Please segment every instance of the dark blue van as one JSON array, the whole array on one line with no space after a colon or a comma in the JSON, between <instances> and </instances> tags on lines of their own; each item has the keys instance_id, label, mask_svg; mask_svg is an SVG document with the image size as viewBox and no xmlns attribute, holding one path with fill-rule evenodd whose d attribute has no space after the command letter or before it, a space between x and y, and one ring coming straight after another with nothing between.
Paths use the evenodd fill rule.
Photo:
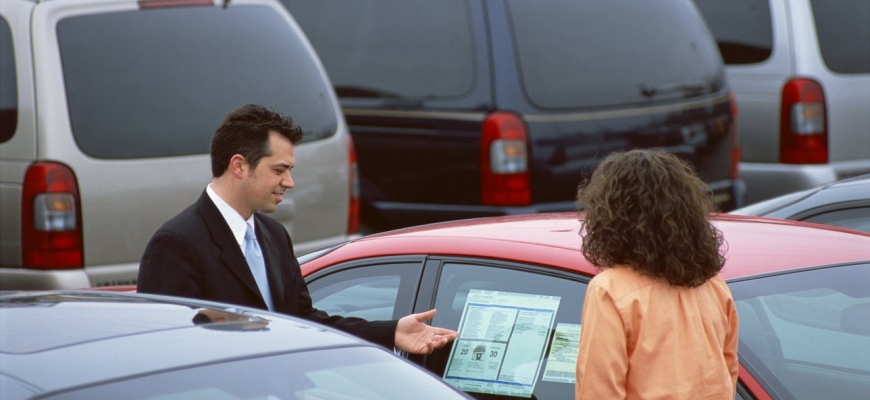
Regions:
<instances>
[{"instance_id":1,"label":"dark blue van","mask_svg":"<svg viewBox=\"0 0 870 400\"><path fill-rule=\"evenodd\" d=\"M723 62L707 26L690 0L370 0L282 0L302 27L323 62L338 95L358 154L363 225L370 231L460 218L573 210L577 185L612 151L639 148L661 148L691 161L712 190L720 209L726 211L742 205L743 190L738 175L739 150L735 135L735 106L724 73Z\"/></svg>"}]
</instances>

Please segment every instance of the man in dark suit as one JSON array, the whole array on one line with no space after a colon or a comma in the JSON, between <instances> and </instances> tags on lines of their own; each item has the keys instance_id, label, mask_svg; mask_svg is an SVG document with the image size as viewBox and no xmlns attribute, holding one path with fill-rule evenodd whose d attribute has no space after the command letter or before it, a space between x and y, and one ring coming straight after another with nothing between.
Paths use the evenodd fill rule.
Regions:
<instances>
[{"instance_id":1,"label":"man in dark suit","mask_svg":"<svg viewBox=\"0 0 870 400\"><path fill-rule=\"evenodd\" d=\"M329 315L313 307L311 298L294 253L289 235L280 223L262 214L275 211L286 190L295 187L290 172L295 163L295 145L302 137L302 130L293 124L292 119L266 107L248 104L231 111L225 118L213 137L211 151L213 180L196 202L163 225L150 240L141 261L138 279L138 291L223 302L263 309L301 317L338 328L389 348L395 347L408 353L427 354L456 338L456 332L423 324L435 315L435 310L407 316L397 321L373 321Z\"/></svg>"}]
</instances>

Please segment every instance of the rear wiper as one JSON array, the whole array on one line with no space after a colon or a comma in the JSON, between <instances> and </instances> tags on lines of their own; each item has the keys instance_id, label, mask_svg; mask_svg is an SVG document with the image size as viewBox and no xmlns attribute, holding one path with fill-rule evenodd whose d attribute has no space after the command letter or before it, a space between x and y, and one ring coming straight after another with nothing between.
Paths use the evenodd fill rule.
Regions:
<instances>
[{"instance_id":1,"label":"rear wiper","mask_svg":"<svg viewBox=\"0 0 870 400\"><path fill-rule=\"evenodd\" d=\"M687 82L675 84L666 84L654 86L640 85L640 92L644 97L651 98L660 95L671 93L681 93L688 97L703 94L711 86L707 84L708 83L695 81L696 82Z\"/></svg>"},{"instance_id":2,"label":"rear wiper","mask_svg":"<svg viewBox=\"0 0 870 400\"><path fill-rule=\"evenodd\" d=\"M396 93L370 88L358 86L337 86L334 88L338 97L353 97L376 98L396 98L400 97Z\"/></svg>"}]
</instances>

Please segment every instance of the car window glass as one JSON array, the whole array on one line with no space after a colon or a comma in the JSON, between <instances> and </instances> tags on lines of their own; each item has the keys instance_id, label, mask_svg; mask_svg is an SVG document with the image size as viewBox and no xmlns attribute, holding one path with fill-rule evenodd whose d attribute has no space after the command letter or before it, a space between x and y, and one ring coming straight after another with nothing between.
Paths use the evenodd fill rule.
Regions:
<instances>
[{"instance_id":1,"label":"car window glass","mask_svg":"<svg viewBox=\"0 0 870 400\"><path fill-rule=\"evenodd\" d=\"M449 365L448 383L466 389L472 396L482 399L514 399L506 391L522 397L522 390L533 390L534 397L541 400L573 398L577 348L579 341L580 317L587 284L578 280L546 274L534 269L524 270L502 267L476 265L469 263L449 262L444 264L437 287L435 306L438 312L431 324L460 331L460 337L451 344L433 354L427 366L435 374L443 377ZM552 299L556 301L554 315L548 311L553 306ZM521 306L510 302L512 298L521 300ZM505 384L513 380L515 385Z\"/></svg>"},{"instance_id":2,"label":"car window glass","mask_svg":"<svg viewBox=\"0 0 870 400\"><path fill-rule=\"evenodd\" d=\"M459 96L469 91L473 83L473 49L468 6L465 0L282 0L301 26L319 55L340 97L370 97L437 98Z\"/></svg>"},{"instance_id":3,"label":"car window glass","mask_svg":"<svg viewBox=\"0 0 870 400\"><path fill-rule=\"evenodd\" d=\"M820 268L729 283L740 318L740 357L745 366L755 371L760 381L775 398L816 399L851 399L865 397L870 383L870 282L870 264L860 264L848 266Z\"/></svg>"},{"instance_id":4,"label":"car window glass","mask_svg":"<svg viewBox=\"0 0 870 400\"><path fill-rule=\"evenodd\" d=\"M4 142L10 139L13 135L17 126L17 83L13 43L10 28L6 20L0 16L0 143Z\"/></svg>"},{"instance_id":5,"label":"car window glass","mask_svg":"<svg viewBox=\"0 0 870 400\"><path fill-rule=\"evenodd\" d=\"M870 207L857 207L832 211L814 215L803 219L803 221L835 226L870 233Z\"/></svg>"},{"instance_id":6,"label":"car window glass","mask_svg":"<svg viewBox=\"0 0 870 400\"><path fill-rule=\"evenodd\" d=\"M337 272L319 276L310 281L308 285L314 307L333 315L363 318L369 320L389 320L399 318L411 313L414 294L423 263L384 263L343 269L339 267Z\"/></svg>"},{"instance_id":7,"label":"car window glass","mask_svg":"<svg viewBox=\"0 0 870 400\"><path fill-rule=\"evenodd\" d=\"M264 104L290 116L305 130L304 142L332 135L337 128L336 113L328 85L301 39L275 10L264 7L231 6L225 9L212 7L173 8L68 17L60 21L57 27L73 134L82 151L93 157L115 159L175 156L207 153L212 135L227 111L246 103Z\"/></svg>"},{"instance_id":8,"label":"car window glass","mask_svg":"<svg viewBox=\"0 0 870 400\"><path fill-rule=\"evenodd\" d=\"M560 0L548 1L508 0L509 10L524 88L531 101L542 108L571 108L622 105L694 97L716 92L725 85L721 58L710 33L694 6L685 0L633 1L592 1Z\"/></svg>"},{"instance_id":9,"label":"car window glass","mask_svg":"<svg viewBox=\"0 0 870 400\"><path fill-rule=\"evenodd\" d=\"M55 400L98 399L114 399L119 398L159 400L191 399L230 400L255 399L424 399L428 400L459 399L460 395L425 372L411 366L387 352L373 347L343 347L343 348L303 351L286 354L202 365L139 377L58 394L46 398ZM308 330L313 334L317 334L317 330Z\"/></svg>"},{"instance_id":10,"label":"car window glass","mask_svg":"<svg viewBox=\"0 0 870 400\"><path fill-rule=\"evenodd\" d=\"M771 56L773 45L773 34L770 10L769 0L694 0L707 23L716 40L725 64L749 64L763 62Z\"/></svg>"},{"instance_id":11,"label":"car window glass","mask_svg":"<svg viewBox=\"0 0 870 400\"><path fill-rule=\"evenodd\" d=\"M811 0L819 43L824 61L830 70L841 73L870 73L870 17L870 2L863 0Z\"/></svg>"}]
</instances>

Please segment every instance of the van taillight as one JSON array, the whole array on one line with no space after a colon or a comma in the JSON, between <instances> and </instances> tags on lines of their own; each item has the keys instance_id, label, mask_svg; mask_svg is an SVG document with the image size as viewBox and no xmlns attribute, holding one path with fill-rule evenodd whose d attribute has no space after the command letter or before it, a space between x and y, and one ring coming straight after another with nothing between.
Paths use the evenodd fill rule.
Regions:
<instances>
[{"instance_id":1,"label":"van taillight","mask_svg":"<svg viewBox=\"0 0 870 400\"><path fill-rule=\"evenodd\" d=\"M732 138L731 167L729 177L733 180L738 179L739 175L739 165L742 154L738 136L739 110L737 101L733 92L729 92L729 100L731 108L732 120L731 126Z\"/></svg>"},{"instance_id":2,"label":"van taillight","mask_svg":"<svg viewBox=\"0 0 870 400\"><path fill-rule=\"evenodd\" d=\"M351 136L348 134L347 139L349 166L349 202L348 213L347 234L355 234L359 232L360 226L360 208L359 185L358 163L354 145Z\"/></svg>"},{"instance_id":3,"label":"van taillight","mask_svg":"<svg viewBox=\"0 0 870 400\"><path fill-rule=\"evenodd\" d=\"M39 162L30 165L26 172L23 187L21 214L23 264L25 268L42 269L66 269L83 267L83 247L80 198L76 178L71 169L65 165L49 162Z\"/></svg>"},{"instance_id":4,"label":"van taillight","mask_svg":"<svg viewBox=\"0 0 870 400\"><path fill-rule=\"evenodd\" d=\"M817 81L804 78L796 78L788 81L783 88L782 94L780 128L780 159L781 163L800 164L828 163L828 137L825 99L822 87Z\"/></svg>"},{"instance_id":5,"label":"van taillight","mask_svg":"<svg viewBox=\"0 0 870 400\"><path fill-rule=\"evenodd\" d=\"M487 116L483 124L481 139L480 167L481 173L481 202L485 205L516 206L527 205L531 203L531 193L527 130L523 121L515 114L503 112L496 112Z\"/></svg>"}]
</instances>

